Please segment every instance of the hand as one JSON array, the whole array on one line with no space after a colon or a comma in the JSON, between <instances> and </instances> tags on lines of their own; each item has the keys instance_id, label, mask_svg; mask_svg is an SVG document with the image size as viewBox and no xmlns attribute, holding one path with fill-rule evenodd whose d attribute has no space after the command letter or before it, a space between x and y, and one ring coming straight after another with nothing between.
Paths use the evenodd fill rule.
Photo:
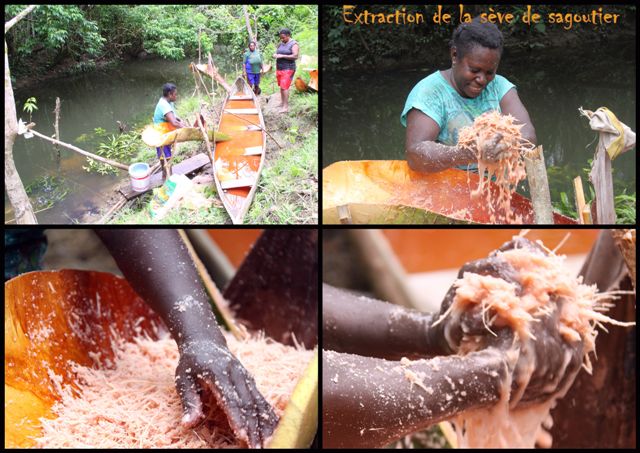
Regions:
<instances>
[{"instance_id":1,"label":"hand","mask_svg":"<svg viewBox=\"0 0 640 453\"><path fill-rule=\"evenodd\" d=\"M275 53L273 54L273 58L277 59L280 58L279 54Z\"/></svg>"},{"instance_id":2,"label":"hand","mask_svg":"<svg viewBox=\"0 0 640 453\"><path fill-rule=\"evenodd\" d=\"M480 148L480 152L481 160L492 163L495 163L499 161L503 152L507 150L507 145L503 140L503 134L497 133L492 136L479 144Z\"/></svg>"},{"instance_id":3,"label":"hand","mask_svg":"<svg viewBox=\"0 0 640 453\"><path fill-rule=\"evenodd\" d=\"M230 426L236 435L251 448L262 447L266 439L273 433L278 420L272 408L256 388L255 381L239 361L231 354L226 345L213 340L195 340L180 345L180 357L176 373L176 386L182 401L184 412L182 423L189 428L193 428L204 421L203 404L204 392L210 392L226 415Z\"/></svg>"},{"instance_id":4,"label":"hand","mask_svg":"<svg viewBox=\"0 0 640 453\"><path fill-rule=\"evenodd\" d=\"M459 316L449 315L430 329L429 335L441 336L441 341L454 353L461 353L488 348L495 348L505 353L513 373L511 404L525 403L542 401L564 388L565 384L579 371L582 361L583 342L569 344L560 336L558 326L558 316L565 301L552 296L551 303L556 304L556 309L548 316L541 317L539 321L530 323L530 329L536 340L517 341L511 327L491 328L495 335L490 332L485 325L494 314L490 311L482 318L481 304L474 304ZM518 295L522 290L516 271L505 261L497 256L497 252L493 252L488 258L467 263L461 269L457 277L462 278L464 272L468 272L500 278L514 285ZM500 246L499 251L505 251L515 248L528 248L539 253L547 253L538 245L523 238L519 237ZM452 286L444 299L441 310L441 316L451 306L456 293L456 287Z\"/></svg>"},{"instance_id":5,"label":"hand","mask_svg":"<svg viewBox=\"0 0 640 453\"><path fill-rule=\"evenodd\" d=\"M512 384L511 403L512 407L524 403L533 403L547 400L554 394L564 389L568 382L572 382L575 375L581 368L583 355L583 341L568 343L561 337L558 327L558 318L565 300L552 297L552 301L557 307L549 317L542 317L539 322L531 323L531 332L536 339L521 345L520 352L514 371Z\"/></svg>"},{"instance_id":6,"label":"hand","mask_svg":"<svg viewBox=\"0 0 640 453\"><path fill-rule=\"evenodd\" d=\"M470 343L474 349L479 350L489 346L488 340L494 336L487 329L483 320L481 304L471 304L458 317L451 313L442 319L442 317L449 309L456 295L457 287L452 285L443 299L439 316L437 316L428 331L428 340L430 344L437 345L447 353L466 353ZM496 277L519 286L515 269L505 262L493 256L487 258L469 262L462 266L456 278L461 279L465 272ZM485 319L489 318L485 313ZM470 338L473 342L468 342Z\"/></svg>"}]
</instances>

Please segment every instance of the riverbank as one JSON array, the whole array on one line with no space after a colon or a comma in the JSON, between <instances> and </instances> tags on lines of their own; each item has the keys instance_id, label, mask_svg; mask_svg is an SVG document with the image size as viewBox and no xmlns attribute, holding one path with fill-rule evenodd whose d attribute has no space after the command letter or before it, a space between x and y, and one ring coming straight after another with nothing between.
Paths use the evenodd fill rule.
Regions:
<instances>
[{"instance_id":1,"label":"riverbank","mask_svg":"<svg viewBox=\"0 0 640 453\"><path fill-rule=\"evenodd\" d=\"M271 137L267 137L266 160L254 200L245 218L246 223L261 224L318 224L318 130L317 125L318 115L317 94L299 93L292 88L290 96L290 110L288 114L278 113L279 93L264 94L276 89L267 77L263 85L263 93L260 97L265 123L268 131L282 147L278 146ZM152 196L150 192L130 201L107 222L115 224L147 224L151 223L174 224L223 224L231 222L215 191L211 166L208 164L188 177L204 182L199 189L209 205L195 209L183 206L174 210L158 223L149 216L147 208ZM104 216L121 198L118 192L119 187L130 185L127 177L114 187L108 200L99 200L97 208L78 219L80 223L98 223ZM182 160L207 150L202 142L187 142L179 145L177 156ZM213 110L221 111L218 104Z\"/></svg>"}]
</instances>

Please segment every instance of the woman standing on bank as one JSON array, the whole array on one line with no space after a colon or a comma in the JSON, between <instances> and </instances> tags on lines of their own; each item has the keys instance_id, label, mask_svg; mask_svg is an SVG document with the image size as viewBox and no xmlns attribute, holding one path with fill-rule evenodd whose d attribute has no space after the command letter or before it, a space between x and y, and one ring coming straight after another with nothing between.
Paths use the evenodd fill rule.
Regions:
<instances>
[{"instance_id":1,"label":"woman standing on bank","mask_svg":"<svg viewBox=\"0 0 640 453\"><path fill-rule=\"evenodd\" d=\"M291 30L284 28L279 31L279 35L281 42L274 55L276 62L276 75L278 86L280 87L281 101L281 107L280 112L284 113L288 112L289 89L296 69L296 60L299 54L299 47L298 42L291 38Z\"/></svg>"}]
</instances>

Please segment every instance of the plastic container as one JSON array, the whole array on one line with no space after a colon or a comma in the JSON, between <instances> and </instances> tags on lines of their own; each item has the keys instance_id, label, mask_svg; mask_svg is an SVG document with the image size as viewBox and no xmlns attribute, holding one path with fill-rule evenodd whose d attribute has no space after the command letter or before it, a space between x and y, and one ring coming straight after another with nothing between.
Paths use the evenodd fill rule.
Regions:
<instances>
[{"instance_id":1,"label":"plastic container","mask_svg":"<svg viewBox=\"0 0 640 453\"><path fill-rule=\"evenodd\" d=\"M143 192L148 190L150 183L150 168L148 164L144 163L134 163L129 166L129 173L131 182L131 186L134 191Z\"/></svg>"},{"instance_id":2,"label":"plastic container","mask_svg":"<svg viewBox=\"0 0 640 453\"><path fill-rule=\"evenodd\" d=\"M171 208L175 206L191 188L192 184L188 177L184 175L172 175L161 187L153 190L153 197L149 204L149 213L152 219L159 220L163 218Z\"/></svg>"}]
</instances>

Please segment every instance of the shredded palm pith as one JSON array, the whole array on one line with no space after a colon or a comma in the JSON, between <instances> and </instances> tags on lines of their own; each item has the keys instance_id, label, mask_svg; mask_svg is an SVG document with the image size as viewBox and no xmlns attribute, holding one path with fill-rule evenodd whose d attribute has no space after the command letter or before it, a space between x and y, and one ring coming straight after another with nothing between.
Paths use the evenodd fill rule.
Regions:
<instances>
[{"instance_id":1,"label":"shredded palm pith","mask_svg":"<svg viewBox=\"0 0 640 453\"><path fill-rule=\"evenodd\" d=\"M501 115L498 111L492 110L477 117L472 125L459 130L458 146L475 151L478 162L479 182L478 188L470 193L472 197L483 196L489 210L491 223L522 223L522 219L516 217L511 208L511 195L515 190L518 183L526 177L522 154L533 149L533 144L522 137L521 131L522 125L515 124L515 118L510 115ZM490 163L483 160L481 154L484 144L493 138L496 134L500 134L502 138L501 142L506 145L506 149L497 163ZM493 200L490 191L489 183L494 175L498 193L497 198ZM485 179L485 170L487 174Z\"/></svg>"},{"instance_id":2,"label":"shredded palm pith","mask_svg":"<svg viewBox=\"0 0 640 453\"><path fill-rule=\"evenodd\" d=\"M603 314L612 306L609 302L617 293L598 293L596 286L583 285L581 277L576 278L569 273L564 263L564 258L545 248L548 254L529 248L517 248L497 253L497 257L503 259L516 270L518 286L501 278L467 272L455 282L456 292L452 304L438 321L450 316L459 318L465 311L479 304L482 308L483 320L487 329L509 326L516 333L512 351L532 359L526 369L530 371L527 382L536 367L535 354L523 352L534 348L536 339L532 332L532 323L539 322L559 309L557 327L562 339L569 345L583 342L583 366L591 375L592 365L588 355L595 351L596 326L604 329L603 322L624 327L636 324L617 321ZM514 407L523 395L511 395L511 375L504 384L500 402L494 408L470 411L459 416L454 421L460 446L473 447L533 447L536 441L550 446L551 437L541 429L543 422L549 418L549 413L558 399L564 396L575 379L577 372L550 399L537 405L524 408ZM464 354L472 351L478 344L464 337L458 353ZM570 354L566 354L564 368L569 362Z\"/></svg>"},{"instance_id":3,"label":"shredded palm pith","mask_svg":"<svg viewBox=\"0 0 640 453\"><path fill-rule=\"evenodd\" d=\"M209 413L204 425L195 429L186 429L181 426L182 406L175 387L174 376L179 356L176 343L168 336L156 341L141 336L128 343L120 342L116 348L117 357L113 369L98 369L81 366L73 367L81 387L79 393L68 386L61 390L62 400L53 407L56 419L42 419L43 435L36 440L38 446L44 448L72 447L77 448L212 448L244 447L230 429L222 412L214 404L207 405ZM277 415L281 416L298 380L312 357L313 351L286 346L261 336L239 341L230 335L226 335L229 348L255 378L257 388L274 408Z\"/></svg>"}]
</instances>

